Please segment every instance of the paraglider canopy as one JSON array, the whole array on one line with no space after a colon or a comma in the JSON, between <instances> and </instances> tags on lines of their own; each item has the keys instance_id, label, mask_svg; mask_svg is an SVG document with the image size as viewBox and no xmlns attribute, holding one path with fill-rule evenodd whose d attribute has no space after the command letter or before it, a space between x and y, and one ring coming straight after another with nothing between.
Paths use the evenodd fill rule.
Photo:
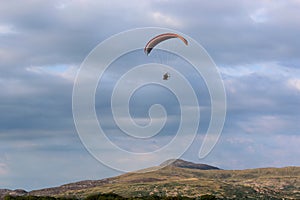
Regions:
<instances>
[{"instance_id":1,"label":"paraglider canopy","mask_svg":"<svg viewBox=\"0 0 300 200\"><path fill-rule=\"evenodd\" d=\"M178 38L183 41L185 45L188 45L188 41L182 36L178 34L172 33L163 33L165 34L161 34L156 36L149 41L146 45L144 49L145 54L148 55L152 50L155 46L164 41L172 38Z\"/></svg>"},{"instance_id":2,"label":"paraglider canopy","mask_svg":"<svg viewBox=\"0 0 300 200\"><path fill-rule=\"evenodd\" d=\"M165 33L156 36L149 40L149 41L144 48L144 51L146 55L149 55L153 48L160 43L164 41L169 39L176 38L180 39L185 45L188 45L188 41L182 36L178 34L174 33ZM163 76L163 80L168 80L170 78L170 74L169 73L165 73Z\"/></svg>"}]
</instances>

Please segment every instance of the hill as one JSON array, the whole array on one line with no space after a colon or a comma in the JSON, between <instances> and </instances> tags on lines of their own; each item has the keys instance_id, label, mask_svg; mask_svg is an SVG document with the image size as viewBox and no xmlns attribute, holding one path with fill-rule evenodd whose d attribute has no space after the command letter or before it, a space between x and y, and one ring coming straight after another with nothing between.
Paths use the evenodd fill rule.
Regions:
<instances>
[{"instance_id":1,"label":"hill","mask_svg":"<svg viewBox=\"0 0 300 200\"><path fill-rule=\"evenodd\" d=\"M196 169L205 170L217 170L220 168L204 164L198 164L186 161L179 159L171 159L164 162L159 166L163 167L170 166L182 168Z\"/></svg>"},{"instance_id":2,"label":"hill","mask_svg":"<svg viewBox=\"0 0 300 200\"><path fill-rule=\"evenodd\" d=\"M92 194L101 193L114 193L126 197L139 197L151 195L164 196L176 196L180 195L190 197L197 197L201 195L208 194L214 195L220 199L300 199L300 167L270 168L266 168L242 170L222 170L213 166L201 164L197 164L181 160L171 160L162 163L163 168L153 171L142 173L135 172L131 173L127 173L116 177L99 180L89 180L63 185L59 187L49 188L40 190L30 191L24 195L67 197L71 197L82 198Z\"/></svg>"}]
</instances>

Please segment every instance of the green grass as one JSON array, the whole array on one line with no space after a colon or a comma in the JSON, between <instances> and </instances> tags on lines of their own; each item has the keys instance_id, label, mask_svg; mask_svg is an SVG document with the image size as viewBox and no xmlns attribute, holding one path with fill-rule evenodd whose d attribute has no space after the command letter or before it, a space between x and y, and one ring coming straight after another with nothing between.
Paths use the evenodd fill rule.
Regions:
<instances>
[{"instance_id":1,"label":"green grass","mask_svg":"<svg viewBox=\"0 0 300 200\"><path fill-rule=\"evenodd\" d=\"M107 193L101 194L103 193L99 193L97 194L93 194L86 197L82 199L76 198L63 198L59 197L41 196L10 196L8 195L4 197L4 200L197 200L215 200L216 198L215 196L211 195L204 195L197 198L191 198L183 196L173 196L173 197L162 195L161 196L155 195L149 195L137 197L131 197L127 198L113 193Z\"/></svg>"},{"instance_id":2,"label":"green grass","mask_svg":"<svg viewBox=\"0 0 300 200\"><path fill-rule=\"evenodd\" d=\"M51 195L51 190L47 190L48 193L39 191L29 193L33 195L44 195L46 194L57 197L69 197L84 198L92 194L105 193L114 193L123 197L128 198L154 195L158 196L175 197L179 195L191 198L199 198L204 195L213 195L220 199L280 199L284 198L289 199L300 199L300 167L274 168L269 168L242 170L202 170L171 167L166 167L159 170L145 173L130 173L115 177L104 183L98 183L83 189L70 189L66 188L55 191Z\"/></svg>"}]
</instances>

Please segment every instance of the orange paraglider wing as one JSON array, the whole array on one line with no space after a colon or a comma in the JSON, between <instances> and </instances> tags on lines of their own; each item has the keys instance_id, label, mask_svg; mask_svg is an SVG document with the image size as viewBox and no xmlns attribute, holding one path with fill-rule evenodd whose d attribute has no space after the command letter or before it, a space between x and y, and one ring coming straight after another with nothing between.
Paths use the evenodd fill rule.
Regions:
<instances>
[{"instance_id":1,"label":"orange paraglider wing","mask_svg":"<svg viewBox=\"0 0 300 200\"><path fill-rule=\"evenodd\" d=\"M152 50L155 46L164 41L172 38L178 38L183 41L185 45L188 45L188 41L185 38L178 34L172 33L163 33L165 34L161 34L156 36L149 41L146 45L144 49L145 54L148 55Z\"/></svg>"}]
</instances>

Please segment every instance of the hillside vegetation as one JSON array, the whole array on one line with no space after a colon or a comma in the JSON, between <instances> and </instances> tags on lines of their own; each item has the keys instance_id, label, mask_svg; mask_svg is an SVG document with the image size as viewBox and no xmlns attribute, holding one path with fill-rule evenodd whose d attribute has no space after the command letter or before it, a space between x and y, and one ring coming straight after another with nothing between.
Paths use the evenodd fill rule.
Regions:
<instances>
[{"instance_id":1,"label":"hillside vegetation","mask_svg":"<svg viewBox=\"0 0 300 200\"><path fill-rule=\"evenodd\" d=\"M136 197L146 197L150 196L165 197L174 197L183 196L193 198L198 198L204 195L211 195L221 199L300 199L300 167L270 168L266 168L242 170L222 170L218 169L208 170L199 169L191 166L191 163L183 163L180 167L175 163L157 170L143 173L129 173L119 176L102 180L86 181L68 184L58 187L39 190L29 192L27 195L42 196L69 197L84 198L92 194L107 193L113 193L127 198ZM183 164L187 164L191 167L186 168Z\"/></svg>"}]
</instances>

